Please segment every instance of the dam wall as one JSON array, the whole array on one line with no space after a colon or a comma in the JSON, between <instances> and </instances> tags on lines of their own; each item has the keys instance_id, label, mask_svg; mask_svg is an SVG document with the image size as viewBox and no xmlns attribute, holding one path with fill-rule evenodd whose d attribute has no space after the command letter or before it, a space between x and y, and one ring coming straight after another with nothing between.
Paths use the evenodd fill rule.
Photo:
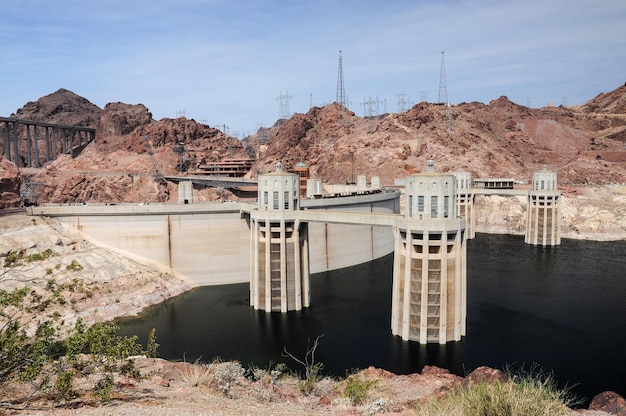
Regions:
<instances>
[{"instance_id":1,"label":"dam wall","mask_svg":"<svg viewBox=\"0 0 626 416\"><path fill-rule=\"evenodd\" d=\"M310 272L313 274L361 264L384 256L392 252L394 247L394 237L391 227L385 226L359 225L334 223L309 222L309 240ZM399 192L328 199L301 199L301 207L305 210L324 210L348 212L395 214L400 214Z\"/></svg>"},{"instance_id":2,"label":"dam wall","mask_svg":"<svg viewBox=\"0 0 626 416\"><path fill-rule=\"evenodd\" d=\"M242 203L214 203L210 204L166 205L102 205L46 206L28 208L30 214L53 217L82 231L85 235L101 244L129 254L136 258L156 262L170 270L177 276L199 286L249 282L250 276L250 263L251 233L249 227L249 212L256 206ZM391 253L394 246L394 239L391 227L311 222L309 228L310 272L318 273L364 263ZM302 200L302 209L354 212L399 213L399 192L385 193L319 200Z\"/></svg>"}]
</instances>

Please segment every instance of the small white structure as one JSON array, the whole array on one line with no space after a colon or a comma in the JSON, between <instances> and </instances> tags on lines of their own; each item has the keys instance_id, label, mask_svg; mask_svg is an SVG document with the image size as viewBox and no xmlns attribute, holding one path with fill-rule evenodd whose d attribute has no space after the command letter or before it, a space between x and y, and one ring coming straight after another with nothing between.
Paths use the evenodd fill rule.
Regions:
<instances>
[{"instance_id":1,"label":"small white structure","mask_svg":"<svg viewBox=\"0 0 626 416\"><path fill-rule=\"evenodd\" d=\"M317 178L308 178L307 181L306 195L307 199L317 198L321 197L323 192L323 188L321 179Z\"/></svg>"},{"instance_id":2,"label":"small white structure","mask_svg":"<svg viewBox=\"0 0 626 416\"><path fill-rule=\"evenodd\" d=\"M190 181L180 181L178 184L178 204L193 204L193 183Z\"/></svg>"}]
</instances>

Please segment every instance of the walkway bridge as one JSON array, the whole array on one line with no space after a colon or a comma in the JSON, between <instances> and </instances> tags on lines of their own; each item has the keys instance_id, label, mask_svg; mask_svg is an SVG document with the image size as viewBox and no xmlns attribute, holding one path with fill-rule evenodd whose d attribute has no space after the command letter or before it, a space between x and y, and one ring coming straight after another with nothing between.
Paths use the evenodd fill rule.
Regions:
<instances>
[{"instance_id":1,"label":"walkway bridge","mask_svg":"<svg viewBox=\"0 0 626 416\"><path fill-rule=\"evenodd\" d=\"M166 180L177 183L184 182L191 182L195 184L211 187L226 188L251 187L256 187L258 184L256 179L247 179L238 177L203 175L189 175L185 176L165 176Z\"/></svg>"},{"instance_id":2,"label":"walkway bridge","mask_svg":"<svg viewBox=\"0 0 626 416\"><path fill-rule=\"evenodd\" d=\"M76 155L88 144L95 140L96 134L96 128L49 123L25 119L0 117L0 124L4 139L4 155L6 159L12 161L17 166L36 168L42 167L46 163L54 160L61 154L69 154L72 158Z\"/></svg>"}]
</instances>

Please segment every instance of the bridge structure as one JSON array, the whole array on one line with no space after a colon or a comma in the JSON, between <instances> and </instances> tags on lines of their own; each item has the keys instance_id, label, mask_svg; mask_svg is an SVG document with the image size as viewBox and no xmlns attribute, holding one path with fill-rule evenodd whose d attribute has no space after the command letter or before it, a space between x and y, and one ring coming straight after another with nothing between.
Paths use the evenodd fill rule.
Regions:
<instances>
[{"instance_id":1,"label":"bridge structure","mask_svg":"<svg viewBox=\"0 0 626 416\"><path fill-rule=\"evenodd\" d=\"M0 123L4 131L4 157L19 166L34 168L42 167L46 163L54 160L61 154L68 154L72 157L85 146L96 139L96 129L87 127L58 124L15 118L0 117Z\"/></svg>"},{"instance_id":2,"label":"bridge structure","mask_svg":"<svg viewBox=\"0 0 626 416\"><path fill-rule=\"evenodd\" d=\"M175 176L167 176L166 174L165 179L172 182L179 183L177 184L188 182L195 184L211 187L227 188L246 187L257 187L257 179L248 179L239 177L235 177L215 175L197 175Z\"/></svg>"}]
</instances>

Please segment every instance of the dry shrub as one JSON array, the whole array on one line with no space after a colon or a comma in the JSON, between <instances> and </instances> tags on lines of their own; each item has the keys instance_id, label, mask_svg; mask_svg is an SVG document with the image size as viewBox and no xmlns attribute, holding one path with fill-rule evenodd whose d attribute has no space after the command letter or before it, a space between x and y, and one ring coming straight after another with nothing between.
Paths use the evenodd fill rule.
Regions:
<instances>
[{"instance_id":1,"label":"dry shrub","mask_svg":"<svg viewBox=\"0 0 626 416\"><path fill-rule=\"evenodd\" d=\"M182 377L182 381L191 386L210 386L214 381L214 374L210 364L195 362L194 364L186 363L181 364L179 370Z\"/></svg>"}]
</instances>

